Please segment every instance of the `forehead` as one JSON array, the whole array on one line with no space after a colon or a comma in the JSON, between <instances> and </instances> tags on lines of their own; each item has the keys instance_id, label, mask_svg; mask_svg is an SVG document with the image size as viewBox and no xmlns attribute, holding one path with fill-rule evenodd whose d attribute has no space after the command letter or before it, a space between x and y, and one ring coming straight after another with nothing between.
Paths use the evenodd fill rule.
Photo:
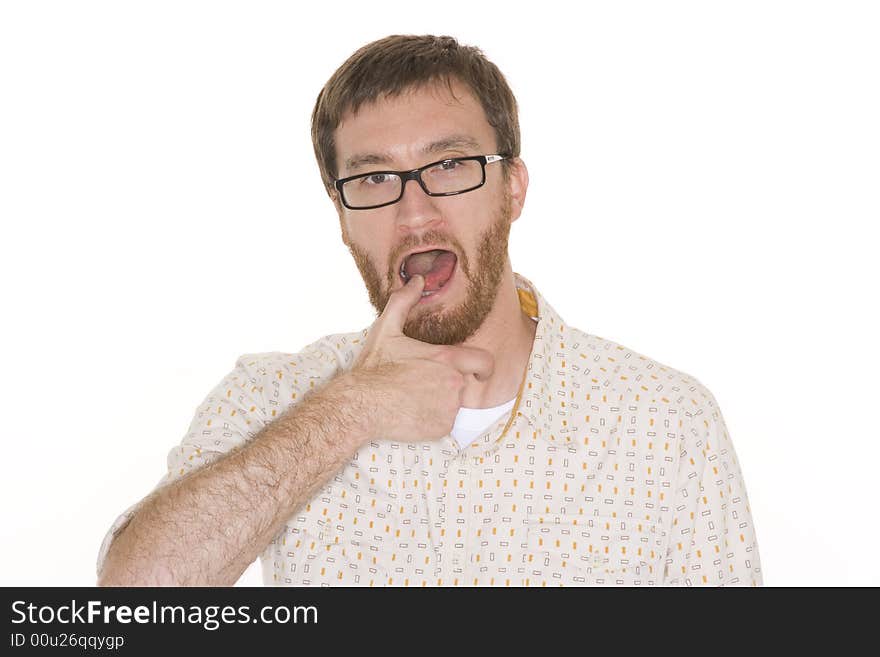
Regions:
<instances>
[{"instance_id":1,"label":"forehead","mask_svg":"<svg viewBox=\"0 0 880 657\"><path fill-rule=\"evenodd\" d=\"M453 84L454 97L445 82L408 90L397 96L381 98L360 108L356 114L347 113L335 131L336 154L340 177L381 164L410 168L426 163L425 155L436 155L435 160L443 156L444 144L450 144L449 152L476 154L495 152L495 134L480 103L467 86L456 80Z\"/></svg>"}]
</instances>

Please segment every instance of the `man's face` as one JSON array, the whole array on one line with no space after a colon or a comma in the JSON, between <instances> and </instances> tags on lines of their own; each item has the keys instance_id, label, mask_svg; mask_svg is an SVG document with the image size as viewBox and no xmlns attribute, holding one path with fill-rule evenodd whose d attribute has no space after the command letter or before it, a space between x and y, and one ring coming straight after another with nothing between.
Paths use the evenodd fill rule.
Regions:
<instances>
[{"instance_id":1,"label":"man's face","mask_svg":"<svg viewBox=\"0 0 880 657\"><path fill-rule=\"evenodd\" d=\"M348 210L336 199L343 240L349 249L365 283L370 301L379 315L393 291L405 284L400 275L401 259L410 252L436 248L450 250L458 256L453 275L436 296L423 297L411 311L402 331L409 337L433 344L460 344L476 332L493 307L508 259L507 247L510 225L520 214L527 183L524 165L511 171L510 180L505 184L500 163L486 165L486 185L468 193L445 197L428 197L415 180L407 182L402 199L395 204L371 210ZM495 135L480 104L464 84L454 82L455 100L443 83L361 107L356 116L346 115L335 134L339 178L381 170L410 170L445 158L497 153ZM354 159L368 160L359 166L349 163ZM454 137L459 143L449 143Z\"/></svg>"}]
</instances>

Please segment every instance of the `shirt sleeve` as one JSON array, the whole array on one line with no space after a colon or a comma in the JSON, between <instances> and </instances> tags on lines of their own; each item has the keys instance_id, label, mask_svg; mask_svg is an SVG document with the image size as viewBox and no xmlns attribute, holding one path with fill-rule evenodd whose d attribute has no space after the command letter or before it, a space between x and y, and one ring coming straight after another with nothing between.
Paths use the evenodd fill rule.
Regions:
<instances>
[{"instance_id":1,"label":"shirt sleeve","mask_svg":"<svg viewBox=\"0 0 880 657\"><path fill-rule=\"evenodd\" d=\"M741 468L716 397L698 382L685 396L682 424L683 431L674 498L673 518L666 558L664 584L668 586L763 586L763 581L755 529Z\"/></svg>"},{"instance_id":2,"label":"shirt sleeve","mask_svg":"<svg viewBox=\"0 0 880 657\"><path fill-rule=\"evenodd\" d=\"M299 402L309 391L330 378L339 370L338 352L321 339L296 354L269 353L243 355L237 359L235 366L209 393L197 408L188 430L181 442L167 453L167 471L154 488L153 492L179 479L188 473L212 462L229 451L254 437L259 430L292 405ZM112 542L130 521L146 497L122 512L111 525L100 546L96 564L96 571L99 577Z\"/></svg>"}]
</instances>

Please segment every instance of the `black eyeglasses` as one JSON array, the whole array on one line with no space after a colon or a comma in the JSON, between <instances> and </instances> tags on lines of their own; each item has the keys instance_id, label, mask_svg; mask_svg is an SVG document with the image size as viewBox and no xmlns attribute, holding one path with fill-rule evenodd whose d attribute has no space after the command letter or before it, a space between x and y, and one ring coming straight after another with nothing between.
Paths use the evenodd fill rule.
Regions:
<instances>
[{"instance_id":1,"label":"black eyeglasses","mask_svg":"<svg viewBox=\"0 0 880 657\"><path fill-rule=\"evenodd\" d=\"M410 171L375 171L345 178L334 181L335 188L339 191L344 207L354 210L363 210L379 208L398 202L403 196L406 181L416 180L428 196L450 196L472 191L484 185L486 180L485 165L506 159L506 155L494 154L444 159Z\"/></svg>"}]
</instances>

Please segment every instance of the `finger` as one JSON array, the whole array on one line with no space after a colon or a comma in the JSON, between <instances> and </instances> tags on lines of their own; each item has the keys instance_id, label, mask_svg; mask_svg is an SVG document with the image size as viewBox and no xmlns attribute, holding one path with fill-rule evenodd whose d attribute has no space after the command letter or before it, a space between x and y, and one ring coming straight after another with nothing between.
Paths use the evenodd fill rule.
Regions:
<instances>
[{"instance_id":1,"label":"finger","mask_svg":"<svg viewBox=\"0 0 880 657\"><path fill-rule=\"evenodd\" d=\"M488 351L484 349L474 347L456 346L451 346L446 353L450 364L463 374L472 374L479 380L485 380L489 378L494 371L494 356Z\"/></svg>"},{"instance_id":2,"label":"finger","mask_svg":"<svg viewBox=\"0 0 880 657\"><path fill-rule=\"evenodd\" d=\"M425 278L421 275L417 274L411 277L404 286L392 293L380 317L380 322L383 327L383 332L389 331L398 334L402 333L403 326L410 311L420 300Z\"/></svg>"}]
</instances>

